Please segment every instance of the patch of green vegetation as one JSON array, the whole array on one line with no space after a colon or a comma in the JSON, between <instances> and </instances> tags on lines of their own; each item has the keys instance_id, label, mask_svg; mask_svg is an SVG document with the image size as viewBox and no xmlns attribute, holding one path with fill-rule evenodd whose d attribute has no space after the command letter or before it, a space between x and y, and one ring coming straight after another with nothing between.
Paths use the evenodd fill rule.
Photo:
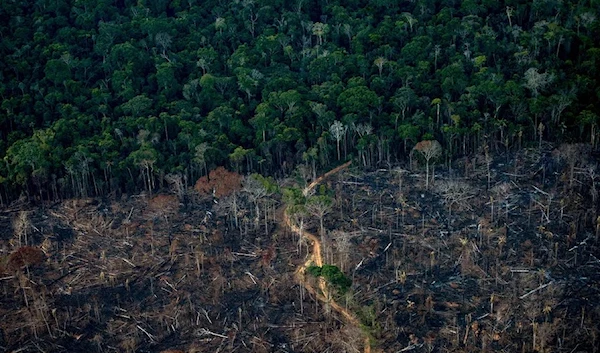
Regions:
<instances>
[{"instance_id":1,"label":"patch of green vegetation","mask_svg":"<svg viewBox=\"0 0 600 353\"><path fill-rule=\"evenodd\" d=\"M307 272L316 277L321 277L325 278L328 283L336 288L341 295L345 294L351 286L352 280L345 275L337 266L325 264L321 267L317 266L311 266L307 268Z\"/></svg>"},{"instance_id":2,"label":"patch of green vegetation","mask_svg":"<svg viewBox=\"0 0 600 353\"><path fill-rule=\"evenodd\" d=\"M374 337L376 337L380 334L382 329L380 324L376 321L377 315L375 308L375 305L371 304L362 307L358 313L358 317L361 323L361 328L373 343L374 341Z\"/></svg>"}]
</instances>

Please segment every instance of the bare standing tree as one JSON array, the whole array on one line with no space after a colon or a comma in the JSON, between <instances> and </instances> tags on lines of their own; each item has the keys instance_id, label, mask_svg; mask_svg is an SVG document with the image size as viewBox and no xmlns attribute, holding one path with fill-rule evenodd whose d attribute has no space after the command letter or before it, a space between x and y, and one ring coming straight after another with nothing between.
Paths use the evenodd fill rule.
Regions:
<instances>
[{"instance_id":1,"label":"bare standing tree","mask_svg":"<svg viewBox=\"0 0 600 353\"><path fill-rule=\"evenodd\" d=\"M569 189L573 189L573 186L575 178L575 171L577 167L582 167L586 164L591 150L591 146L589 144L579 143L577 144L562 144L554 153L556 157L566 163L568 168L569 182Z\"/></svg>"},{"instance_id":2,"label":"bare standing tree","mask_svg":"<svg viewBox=\"0 0 600 353\"><path fill-rule=\"evenodd\" d=\"M554 124L559 124L561 116L563 112L572 102L574 96L576 92L575 88L570 89L572 90L567 91L563 91L559 94L552 97L552 101L550 106L551 110L551 119Z\"/></svg>"},{"instance_id":3,"label":"bare standing tree","mask_svg":"<svg viewBox=\"0 0 600 353\"><path fill-rule=\"evenodd\" d=\"M16 243L12 244L13 246L18 247L24 246L28 245L28 230L31 226L29 218L29 211L20 211L17 217L13 221L13 226L14 234L16 237Z\"/></svg>"},{"instance_id":4,"label":"bare standing tree","mask_svg":"<svg viewBox=\"0 0 600 353\"><path fill-rule=\"evenodd\" d=\"M201 175L204 171L207 175L208 173L206 162L206 153L209 148L208 143L204 142L194 147L194 154L192 160L193 164L199 168L200 169L200 173Z\"/></svg>"},{"instance_id":5,"label":"bare standing tree","mask_svg":"<svg viewBox=\"0 0 600 353\"><path fill-rule=\"evenodd\" d=\"M277 186L271 178L266 178L259 174L252 174L252 175L245 177L242 182L242 190L247 193L249 198L255 207L255 224L257 228L261 218L260 207L262 203L264 209L262 215L264 222L265 230L265 234L268 235L268 225L267 218L268 202L269 196L273 194L277 190Z\"/></svg>"},{"instance_id":6,"label":"bare standing tree","mask_svg":"<svg viewBox=\"0 0 600 353\"><path fill-rule=\"evenodd\" d=\"M494 202L497 202L500 208L504 206L505 217L505 221L508 222L510 207L509 199L511 195L512 184L504 182L496 185L490 189L491 194L490 199L491 216L490 219L493 222L497 222L497 218L495 217L494 206ZM500 214L501 209L497 209L498 213Z\"/></svg>"},{"instance_id":7,"label":"bare standing tree","mask_svg":"<svg viewBox=\"0 0 600 353\"><path fill-rule=\"evenodd\" d=\"M185 182L187 178L182 177L180 173L174 174L169 173L165 175L164 180L171 186L172 192L176 194L179 200L181 201L185 198L186 188Z\"/></svg>"},{"instance_id":8,"label":"bare standing tree","mask_svg":"<svg viewBox=\"0 0 600 353\"><path fill-rule=\"evenodd\" d=\"M525 82L524 86L531 90L533 96L536 97L539 95L539 91L543 89L548 85L554 80L554 75L550 73L539 73L537 68L529 68L525 73Z\"/></svg>"},{"instance_id":9,"label":"bare standing tree","mask_svg":"<svg viewBox=\"0 0 600 353\"><path fill-rule=\"evenodd\" d=\"M346 271L347 266L350 253L352 246L351 240L354 234L342 231L337 230L332 232L332 236L335 241L335 246L338 252L338 257L340 268L342 272Z\"/></svg>"},{"instance_id":10,"label":"bare standing tree","mask_svg":"<svg viewBox=\"0 0 600 353\"><path fill-rule=\"evenodd\" d=\"M440 143L436 140L425 140L418 143L413 149L411 153L415 151L419 152L425 160L426 164L426 189L430 188L429 187L429 167L431 160L440 157L442 153L442 148Z\"/></svg>"},{"instance_id":11,"label":"bare standing tree","mask_svg":"<svg viewBox=\"0 0 600 353\"><path fill-rule=\"evenodd\" d=\"M336 121L331 125L329 130L332 135L336 141L337 145L337 151L338 159L339 161L341 157L340 154L340 142L344 136L347 130L347 126L346 126L342 123L341 122L336 120Z\"/></svg>"},{"instance_id":12,"label":"bare standing tree","mask_svg":"<svg viewBox=\"0 0 600 353\"><path fill-rule=\"evenodd\" d=\"M444 204L448 207L448 210L451 216L453 206L457 206L459 210L466 208L471 209L467 201L474 196L475 189L466 182L459 180L450 180L437 183L436 184L434 189L442 195Z\"/></svg>"},{"instance_id":13,"label":"bare standing tree","mask_svg":"<svg viewBox=\"0 0 600 353\"><path fill-rule=\"evenodd\" d=\"M598 177L598 164L592 164L585 169L585 174L589 177L590 181L590 195L592 198L592 202L593 200L594 207L596 207L598 195L597 181Z\"/></svg>"},{"instance_id":14,"label":"bare standing tree","mask_svg":"<svg viewBox=\"0 0 600 353\"><path fill-rule=\"evenodd\" d=\"M260 221L260 209L259 204L261 199L267 195L267 191L263 184L253 175L249 175L244 178L242 182L242 190L247 193L251 201L255 207L255 225L257 228Z\"/></svg>"},{"instance_id":15,"label":"bare standing tree","mask_svg":"<svg viewBox=\"0 0 600 353\"><path fill-rule=\"evenodd\" d=\"M307 209L310 213L319 218L320 226L320 230L321 240L323 243L325 236L323 220L325 215L328 214L331 209L332 205L332 200L329 196L323 195L319 195L315 196L311 196L307 201Z\"/></svg>"}]
</instances>

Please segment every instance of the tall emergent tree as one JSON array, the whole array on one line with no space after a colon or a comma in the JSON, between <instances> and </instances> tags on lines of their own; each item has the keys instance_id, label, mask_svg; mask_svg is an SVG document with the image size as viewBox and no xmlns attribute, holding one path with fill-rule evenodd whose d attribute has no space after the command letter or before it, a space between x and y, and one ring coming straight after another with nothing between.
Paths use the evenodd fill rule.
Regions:
<instances>
[{"instance_id":1,"label":"tall emergent tree","mask_svg":"<svg viewBox=\"0 0 600 353\"><path fill-rule=\"evenodd\" d=\"M430 161L441 156L442 152L442 148L440 143L436 140L425 140L416 144L411 153L416 151L425 159L426 165L426 189L430 188L429 187L429 169Z\"/></svg>"},{"instance_id":2,"label":"tall emergent tree","mask_svg":"<svg viewBox=\"0 0 600 353\"><path fill-rule=\"evenodd\" d=\"M336 120L330 127L330 132L333 137L336 141L337 149L337 156L339 161L341 157L340 154L340 142L344 136L347 130L347 126L346 126L342 123L341 122Z\"/></svg>"}]
</instances>

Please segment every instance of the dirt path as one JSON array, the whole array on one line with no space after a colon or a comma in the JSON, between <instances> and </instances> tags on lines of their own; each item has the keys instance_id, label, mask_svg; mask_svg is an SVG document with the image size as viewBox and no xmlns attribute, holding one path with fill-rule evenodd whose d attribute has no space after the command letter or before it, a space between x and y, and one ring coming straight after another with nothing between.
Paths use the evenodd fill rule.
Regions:
<instances>
[{"instance_id":1,"label":"dirt path","mask_svg":"<svg viewBox=\"0 0 600 353\"><path fill-rule=\"evenodd\" d=\"M349 324L356 326L360 326L360 322L352 312L340 305L331 297L325 278L319 277L318 282L320 290L316 290L305 278L306 269L313 264L319 267L323 267L322 252L322 247L319 238L313 234L299 228L296 224L292 222L286 209L283 219L286 226L299 235L308 239L313 245L313 249L303 264L295 272L297 280L305 287L307 291L316 297L320 301L329 305L334 310L340 314ZM347 162L322 175L309 184L302 192L306 196L320 183L328 177L348 167L352 162ZM369 337L365 337L364 353L370 353L371 349Z\"/></svg>"}]
</instances>

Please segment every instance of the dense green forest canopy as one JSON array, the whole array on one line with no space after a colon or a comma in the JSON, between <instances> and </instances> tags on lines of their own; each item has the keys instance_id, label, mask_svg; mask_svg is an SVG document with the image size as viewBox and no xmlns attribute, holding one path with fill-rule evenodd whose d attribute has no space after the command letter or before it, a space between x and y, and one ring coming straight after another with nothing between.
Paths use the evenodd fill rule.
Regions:
<instances>
[{"instance_id":1,"label":"dense green forest canopy","mask_svg":"<svg viewBox=\"0 0 600 353\"><path fill-rule=\"evenodd\" d=\"M0 158L0 193L3 203L22 194L47 199L101 195L157 189L174 180L190 185L220 164L240 173L288 174L301 163L314 171L340 159L356 157L365 166L404 159L419 140L438 139L447 159L483 150L484 146L494 153L541 143L579 141L597 145L600 83L600 2L545 0L389 1L245 0L221 1L179 0L137 1L41 0L33 2L3 0L0 4Z\"/></svg>"}]
</instances>

